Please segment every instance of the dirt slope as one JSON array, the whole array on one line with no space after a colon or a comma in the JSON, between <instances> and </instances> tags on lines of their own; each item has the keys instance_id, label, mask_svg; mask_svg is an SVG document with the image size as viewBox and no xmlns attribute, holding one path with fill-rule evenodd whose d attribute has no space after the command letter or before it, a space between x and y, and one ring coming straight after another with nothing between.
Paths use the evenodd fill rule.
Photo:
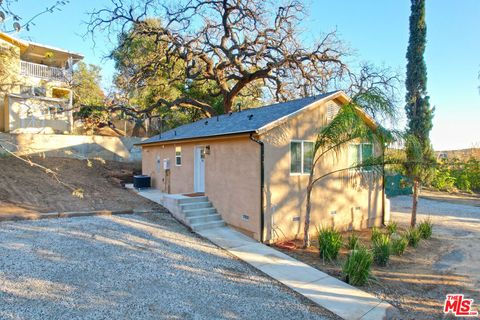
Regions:
<instances>
[{"instance_id":1,"label":"dirt slope","mask_svg":"<svg viewBox=\"0 0 480 320\"><path fill-rule=\"evenodd\" d=\"M129 164L110 162L103 163L98 161L91 161L91 166L84 160L68 159L62 158L32 159L37 163L57 172L60 179L73 187L83 189L84 195L83 199L73 196L71 190L59 183L50 175L46 174L43 170L29 165L17 159L10 157L0 158L0 209L11 210L15 207L19 207L40 212L52 212L106 210L154 209L157 205L145 199L122 187L121 181L132 177L134 171L138 172L139 168Z\"/></svg>"}]
</instances>

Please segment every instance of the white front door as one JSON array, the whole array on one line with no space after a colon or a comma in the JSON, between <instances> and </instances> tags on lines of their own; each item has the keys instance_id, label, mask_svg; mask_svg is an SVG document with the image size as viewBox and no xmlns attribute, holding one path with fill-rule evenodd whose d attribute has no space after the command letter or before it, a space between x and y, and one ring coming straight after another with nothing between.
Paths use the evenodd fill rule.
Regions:
<instances>
[{"instance_id":1,"label":"white front door","mask_svg":"<svg viewBox=\"0 0 480 320\"><path fill-rule=\"evenodd\" d=\"M194 192L204 192L205 190L205 148L202 146L196 146L194 152L195 152L194 157Z\"/></svg>"}]
</instances>

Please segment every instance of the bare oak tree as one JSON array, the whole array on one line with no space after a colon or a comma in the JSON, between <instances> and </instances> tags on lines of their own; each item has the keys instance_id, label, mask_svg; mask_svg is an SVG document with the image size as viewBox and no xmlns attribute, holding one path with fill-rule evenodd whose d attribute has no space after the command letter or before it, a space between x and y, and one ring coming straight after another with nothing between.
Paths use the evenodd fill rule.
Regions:
<instances>
[{"instance_id":1,"label":"bare oak tree","mask_svg":"<svg viewBox=\"0 0 480 320\"><path fill-rule=\"evenodd\" d=\"M67 5L71 1L67 0L51 0L50 2L46 1L46 8L32 15L33 16L23 17L18 14L18 8L15 6L20 4L18 0L0 0L0 30L9 33L14 32L18 32L23 29L30 30L31 26L35 26L35 20L44 14L53 13L56 11L61 11L63 6ZM11 24L7 25L3 24L8 20L12 20Z\"/></svg>"},{"instance_id":2,"label":"bare oak tree","mask_svg":"<svg viewBox=\"0 0 480 320\"><path fill-rule=\"evenodd\" d=\"M280 6L276 1L254 0L190 0L170 7L166 1L158 0L125 1L111 0L111 6L92 12L88 30L92 35L100 31L127 34L133 42L134 37L154 37L156 44L164 55L161 63L157 60L147 62L133 78L139 83L154 70L164 73L167 67L173 84L181 80L188 86L193 82L197 84L214 83L210 95L223 98L223 112L230 112L235 101L251 84L258 83L264 88L266 96L278 101L300 96L306 96L327 91L333 79L338 80L350 75L350 71L344 61L348 51L337 38L335 32L326 33L311 48L304 45L299 24L305 15L304 5L299 0L288 0ZM209 115L215 114L215 110L207 102L189 97L180 97L173 100L160 99L151 108L162 106L174 107L178 106L199 108ZM157 25L145 22L152 16L158 17L164 23ZM128 45L127 37L121 45Z\"/></svg>"}]
</instances>

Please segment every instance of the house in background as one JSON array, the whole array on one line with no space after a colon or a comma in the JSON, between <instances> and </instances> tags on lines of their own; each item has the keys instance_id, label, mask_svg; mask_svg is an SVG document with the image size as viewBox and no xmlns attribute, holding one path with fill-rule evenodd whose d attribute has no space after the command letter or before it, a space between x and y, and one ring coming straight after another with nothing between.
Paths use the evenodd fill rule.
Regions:
<instances>
[{"instance_id":1,"label":"house in background","mask_svg":"<svg viewBox=\"0 0 480 320\"><path fill-rule=\"evenodd\" d=\"M15 38L7 34L0 33L0 42L2 65L7 66L6 73L0 81L0 131L15 133L29 132L34 133L70 133L73 124L72 109L72 92L70 86L74 64L83 59L82 55L64 50Z\"/></svg>"},{"instance_id":2,"label":"house in background","mask_svg":"<svg viewBox=\"0 0 480 320\"><path fill-rule=\"evenodd\" d=\"M262 242L270 242L301 237L305 220L306 192L312 161L312 150L319 128L331 120L341 106L348 102L349 98L340 91L254 109L250 109L206 119L182 126L142 142L142 173L151 176L153 187L169 194L190 194L207 196L196 202L188 199L177 201L181 208L179 212L171 212L181 220L194 227L200 227L198 221L207 221L205 225L216 226L225 223ZM317 226L332 225L340 229L360 229L382 224L386 212L383 179L372 172L357 173L347 171L320 180L314 188L312 195L312 234ZM335 157L328 158L317 164L319 174L347 167L365 157L380 153L382 149L375 145L358 142L348 146Z\"/></svg>"}]
</instances>

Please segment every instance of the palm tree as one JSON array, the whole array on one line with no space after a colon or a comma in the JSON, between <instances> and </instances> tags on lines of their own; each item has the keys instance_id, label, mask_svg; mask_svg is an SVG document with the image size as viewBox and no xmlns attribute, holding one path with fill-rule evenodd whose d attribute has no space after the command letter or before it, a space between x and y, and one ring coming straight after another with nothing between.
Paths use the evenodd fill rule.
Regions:
<instances>
[{"instance_id":1,"label":"palm tree","mask_svg":"<svg viewBox=\"0 0 480 320\"><path fill-rule=\"evenodd\" d=\"M304 229L304 248L310 246L310 238L309 234L311 215L311 195L315 184L326 177L343 171L368 167L374 169L372 172L383 172L384 154L384 149L388 143L394 137L394 131L385 129L377 124L365 111L365 103L368 103L367 108L372 108L384 111L381 113L393 116L395 113L395 107L374 92L364 92L355 96L350 102L342 107L334 118L326 125L319 130L313 149L313 163L307 187L306 204L306 215ZM339 153L350 143L355 141L368 142L381 147L381 155L378 157L373 156L360 162L344 168L339 168L329 172L318 174L317 165L322 162L325 158Z\"/></svg>"}]
</instances>

